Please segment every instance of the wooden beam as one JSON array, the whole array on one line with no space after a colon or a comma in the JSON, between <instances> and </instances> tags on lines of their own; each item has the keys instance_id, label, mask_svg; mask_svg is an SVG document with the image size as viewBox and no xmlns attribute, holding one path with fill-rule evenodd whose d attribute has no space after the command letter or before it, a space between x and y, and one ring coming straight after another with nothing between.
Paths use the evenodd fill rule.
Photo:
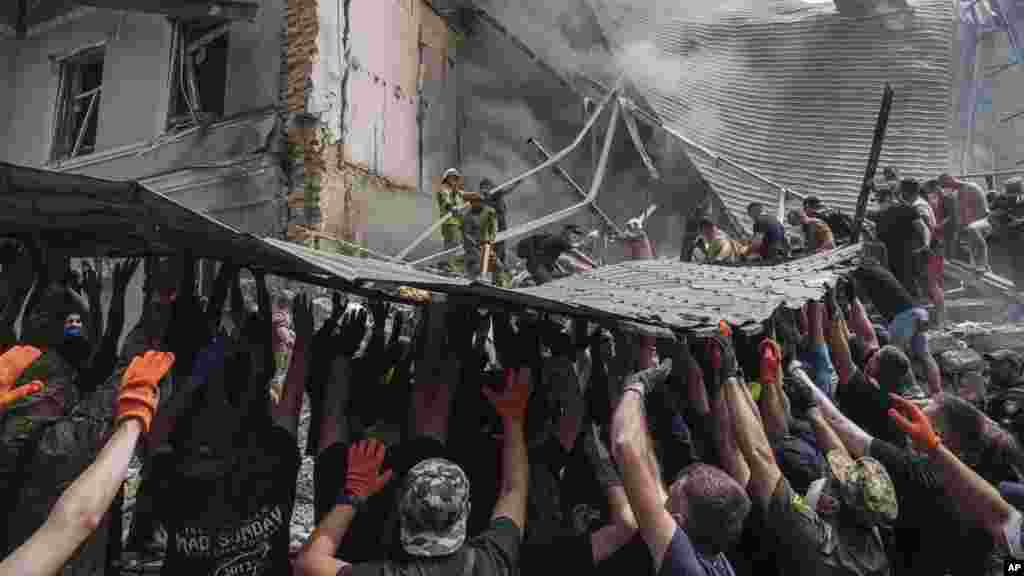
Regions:
<instances>
[{"instance_id":1,"label":"wooden beam","mask_svg":"<svg viewBox=\"0 0 1024 576\"><path fill-rule=\"evenodd\" d=\"M181 19L193 19L209 17L222 18L228 20L254 20L259 12L259 4L253 1L237 0L80 0L81 4L106 9L163 14L169 17Z\"/></svg>"}]
</instances>

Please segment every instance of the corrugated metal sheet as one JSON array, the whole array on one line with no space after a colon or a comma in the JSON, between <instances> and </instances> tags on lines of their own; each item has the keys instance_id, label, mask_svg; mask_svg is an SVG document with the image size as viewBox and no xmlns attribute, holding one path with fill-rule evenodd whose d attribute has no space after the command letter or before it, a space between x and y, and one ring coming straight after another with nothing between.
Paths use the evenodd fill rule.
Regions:
<instances>
[{"instance_id":1,"label":"corrugated metal sheet","mask_svg":"<svg viewBox=\"0 0 1024 576\"><path fill-rule=\"evenodd\" d=\"M189 246L198 257L235 261L238 265L269 269L284 275L306 276L318 270L265 244L257 237L242 233L210 217L192 210L135 182L115 182L0 163L0 235L8 236L40 234L47 243L66 251L71 256L127 256L147 254L174 254Z\"/></svg>"},{"instance_id":2,"label":"corrugated metal sheet","mask_svg":"<svg viewBox=\"0 0 1024 576\"><path fill-rule=\"evenodd\" d=\"M463 278L448 277L418 270L406 264L366 258L360 258L310 249L300 245L271 238L264 238L267 244L294 256L318 268L325 273L338 277L354 284L378 283L397 284L434 289L445 291L445 287L470 286L471 282Z\"/></svg>"},{"instance_id":3,"label":"corrugated metal sheet","mask_svg":"<svg viewBox=\"0 0 1024 576\"><path fill-rule=\"evenodd\" d=\"M589 0L618 54L637 41L653 41L662 61L656 65L672 67L671 81L661 77L652 80L649 72L626 70L667 128L798 193L819 195L826 202L852 212L862 178L885 82L895 89L895 101L880 164L898 167L905 175L934 178L947 168L954 27L953 3L946 0L920 0L903 21L904 29L888 29L882 19L856 19L839 16L830 2L816 5L789 2L776 13L760 8L757 14L739 9L713 18L673 19L635 2L623 9L623 0ZM750 227L744 206L751 201L775 202L777 192L693 149L690 157L741 224ZM529 23L505 22L513 30Z\"/></svg>"},{"instance_id":4,"label":"corrugated metal sheet","mask_svg":"<svg viewBox=\"0 0 1024 576\"><path fill-rule=\"evenodd\" d=\"M522 294L562 303L582 314L591 308L605 314L680 328L697 330L715 326L722 319L736 326L766 321L779 306L798 306L810 300L822 298L825 284L834 285L839 273L849 268L861 250L859 244L780 265L761 267L732 267L701 265L668 260L632 261L600 268L539 287L517 290Z\"/></svg>"}]
</instances>

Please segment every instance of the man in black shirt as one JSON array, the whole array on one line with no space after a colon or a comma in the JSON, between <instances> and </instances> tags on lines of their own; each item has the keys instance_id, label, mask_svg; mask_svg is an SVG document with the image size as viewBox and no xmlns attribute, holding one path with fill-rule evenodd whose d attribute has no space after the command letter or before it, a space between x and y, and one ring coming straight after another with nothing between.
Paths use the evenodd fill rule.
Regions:
<instances>
[{"instance_id":1,"label":"man in black shirt","mask_svg":"<svg viewBox=\"0 0 1024 576\"><path fill-rule=\"evenodd\" d=\"M751 247L752 251L760 255L763 260L769 261L786 257L788 250L785 229L779 220L775 217L764 213L764 206L756 202L751 204L747 207L748 214L754 223L753 227L754 241Z\"/></svg>"},{"instance_id":2,"label":"man in black shirt","mask_svg":"<svg viewBox=\"0 0 1024 576\"><path fill-rule=\"evenodd\" d=\"M866 297L886 320L891 343L925 365L930 393L937 394L941 391L941 376L938 365L930 352L929 345L925 329L928 318L927 310L916 305L914 300L903 284L898 281L892 272L867 259L863 265L852 273L853 282L847 284L854 292L851 304L861 296ZM866 366L867 373L873 377L878 377L878 356L872 348L865 351L869 359ZM877 347L877 342L866 343L873 348ZM915 212L910 206L906 207Z\"/></svg>"},{"instance_id":3,"label":"man in black shirt","mask_svg":"<svg viewBox=\"0 0 1024 576\"><path fill-rule=\"evenodd\" d=\"M403 557L390 561L350 564L334 557L357 512L369 498L381 491L391 477L391 472L381 473L385 452L384 446L373 440L359 442L349 449L345 484L332 510L319 525L295 562L295 573L303 576L380 575L512 576L518 572L519 550L525 526L527 493L529 480L524 424L530 389L528 368L506 369L506 390L500 394L483 387L482 391L491 401L504 422L503 475L500 492L488 530L475 538L467 539L467 526L470 512L469 479L460 467L445 459L429 458L413 466L406 475L398 502Z\"/></svg>"},{"instance_id":4,"label":"man in black shirt","mask_svg":"<svg viewBox=\"0 0 1024 576\"><path fill-rule=\"evenodd\" d=\"M573 248L582 233L579 227L574 225L567 225L559 235L540 234L529 237L521 241L517 247L517 255L521 258L525 259L527 268L539 286L555 279L555 267L559 257Z\"/></svg>"},{"instance_id":5,"label":"man in black shirt","mask_svg":"<svg viewBox=\"0 0 1024 576\"><path fill-rule=\"evenodd\" d=\"M920 236L922 229L927 227L919 211L914 207L904 202L894 201L887 203L878 216L877 229L878 238L886 247L889 268L914 299L922 299L925 295L921 287L918 262L921 251L927 248ZM909 190L917 185L915 180L902 181L900 186Z\"/></svg>"},{"instance_id":6,"label":"man in black shirt","mask_svg":"<svg viewBox=\"0 0 1024 576\"><path fill-rule=\"evenodd\" d=\"M301 462L296 439L306 372L306 350L312 336L312 311L308 298L299 294L292 305L297 337L281 400L268 409L269 382L273 374L269 297L262 277L258 277L261 311L251 317L235 342L218 335L197 357L190 377L205 399L193 422L194 437L170 486L176 505L168 508L168 550L161 574L222 574L273 575L289 573L289 531L296 490L295 480Z\"/></svg>"}]
</instances>

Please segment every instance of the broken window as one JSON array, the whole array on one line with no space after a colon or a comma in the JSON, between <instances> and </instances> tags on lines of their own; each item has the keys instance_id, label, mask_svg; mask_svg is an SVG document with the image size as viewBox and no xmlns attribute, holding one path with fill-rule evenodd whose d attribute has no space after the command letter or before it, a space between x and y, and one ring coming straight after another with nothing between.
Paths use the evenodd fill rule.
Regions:
<instances>
[{"instance_id":1,"label":"broken window","mask_svg":"<svg viewBox=\"0 0 1024 576\"><path fill-rule=\"evenodd\" d=\"M172 130L181 129L207 123L223 117L225 106L229 23L222 22L181 22L176 24L172 42L171 95L168 128Z\"/></svg>"},{"instance_id":2,"label":"broken window","mask_svg":"<svg viewBox=\"0 0 1024 576\"><path fill-rule=\"evenodd\" d=\"M56 128L53 150L53 160L59 161L90 153L95 150L98 126L99 108L102 89L105 51L103 46L82 51L61 61Z\"/></svg>"}]
</instances>

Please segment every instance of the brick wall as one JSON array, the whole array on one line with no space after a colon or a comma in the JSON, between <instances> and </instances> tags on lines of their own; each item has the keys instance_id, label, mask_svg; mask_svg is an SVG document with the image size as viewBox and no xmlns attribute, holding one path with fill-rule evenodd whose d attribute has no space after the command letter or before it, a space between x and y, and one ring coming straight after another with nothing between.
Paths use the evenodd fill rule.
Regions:
<instances>
[{"instance_id":1,"label":"brick wall","mask_svg":"<svg viewBox=\"0 0 1024 576\"><path fill-rule=\"evenodd\" d=\"M319 192L322 185L324 165L323 149L316 125L306 117L310 78L313 63L318 54L319 19L318 12L318 0L288 0L285 24L283 86L283 98L285 112L286 146L290 168L288 176L289 185L284 217L285 239L305 243L308 239L308 234L304 229L317 229L319 224Z\"/></svg>"}]
</instances>

